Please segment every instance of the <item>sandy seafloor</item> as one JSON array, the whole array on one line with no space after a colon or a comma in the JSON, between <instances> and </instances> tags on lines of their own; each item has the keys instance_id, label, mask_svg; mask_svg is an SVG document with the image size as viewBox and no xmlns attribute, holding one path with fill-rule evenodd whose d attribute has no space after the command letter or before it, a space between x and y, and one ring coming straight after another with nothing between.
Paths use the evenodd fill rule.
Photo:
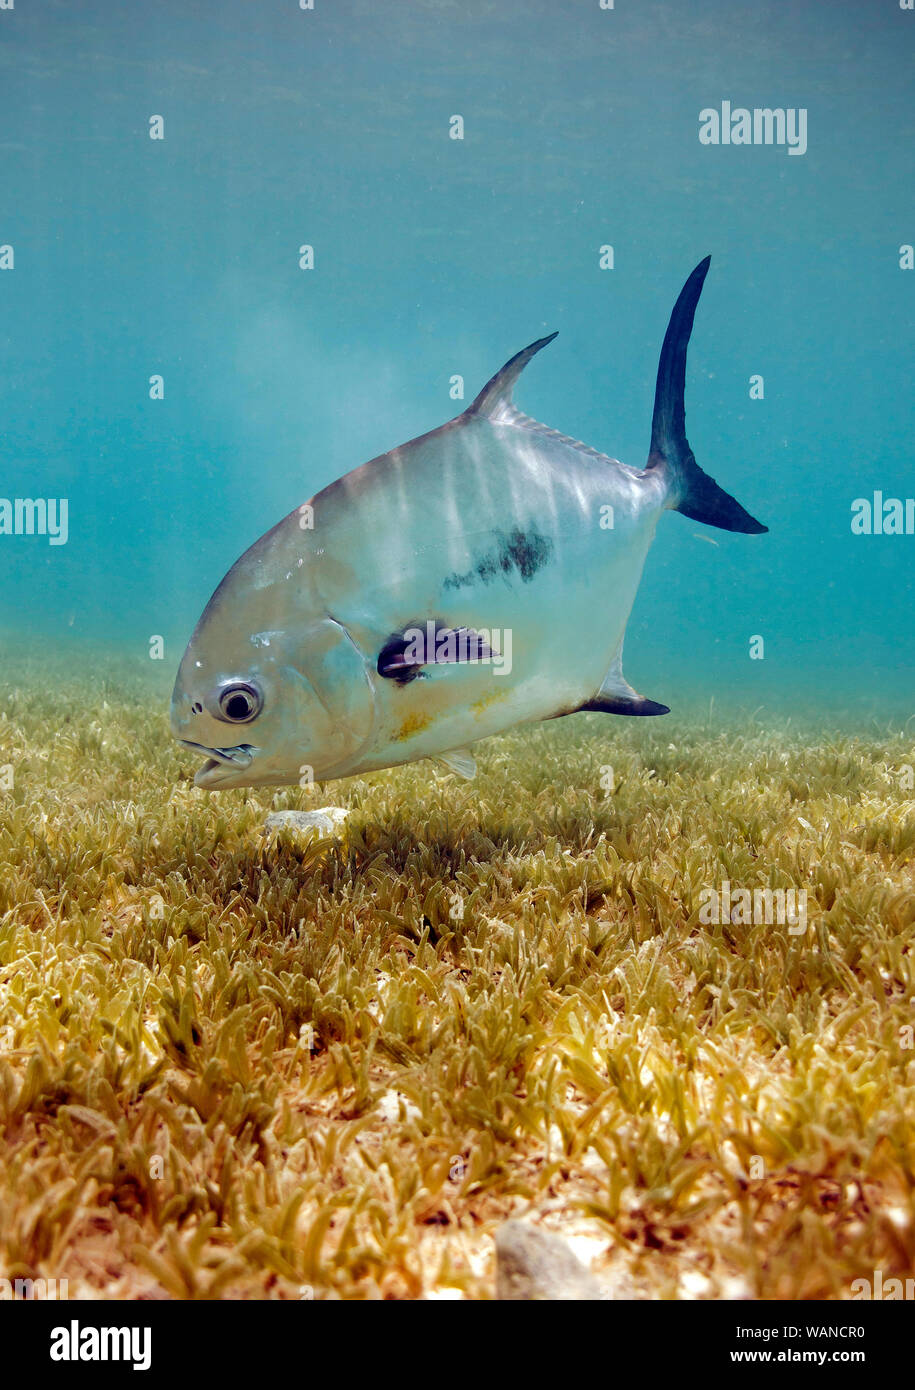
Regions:
<instances>
[{"instance_id":1,"label":"sandy seafloor","mask_svg":"<svg viewBox=\"0 0 915 1390\"><path fill-rule=\"evenodd\" d=\"M564 1235L611 1296L648 1298L851 1298L854 1280L913 1269L915 824L913 735L899 724L803 729L786 717L717 707L649 722L584 715L517 730L477 746L478 778L470 784L423 763L302 791L205 793L193 785L194 760L171 742L161 688L132 670L35 664L5 674L0 728L0 1276L67 1279L70 1297L492 1298L495 1231L511 1215ZM702 921L702 902L723 886L806 891L806 921ZM325 806L350 811L338 836L262 833L270 810Z\"/></svg>"}]
</instances>

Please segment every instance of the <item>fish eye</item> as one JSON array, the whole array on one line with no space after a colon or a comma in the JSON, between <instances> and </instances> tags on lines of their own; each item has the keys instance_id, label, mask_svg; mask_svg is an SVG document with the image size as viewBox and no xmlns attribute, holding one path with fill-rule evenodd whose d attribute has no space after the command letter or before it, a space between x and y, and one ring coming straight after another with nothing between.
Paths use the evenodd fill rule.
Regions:
<instances>
[{"instance_id":1,"label":"fish eye","mask_svg":"<svg viewBox=\"0 0 915 1390\"><path fill-rule=\"evenodd\" d=\"M221 718L234 723L248 723L259 714L263 704L263 697L257 686L246 682L233 682L222 687L218 696L218 707Z\"/></svg>"}]
</instances>

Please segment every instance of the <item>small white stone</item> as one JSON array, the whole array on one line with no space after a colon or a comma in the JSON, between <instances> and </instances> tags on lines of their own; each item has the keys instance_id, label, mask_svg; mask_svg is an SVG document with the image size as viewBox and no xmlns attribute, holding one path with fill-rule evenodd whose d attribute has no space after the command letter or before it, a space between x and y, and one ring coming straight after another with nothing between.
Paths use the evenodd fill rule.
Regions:
<instances>
[{"instance_id":1,"label":"small white stone","mask_svg":"<svg viewBox=\"0 0 915 1390\"><path fill-rule=\"evenodd\" d=\"M324 807L313 811L285 810L271 813L267 816L264 827L265 833L275 833L286 830L302 833L316 831L321 834L330 835L341 830L349 813L348 809L336 807Z\"/></svg>"},{"instance_id":2,"label":"small white stone","mask_svg":"<svg viewBox=\"0 0 915 1390\"><path fill-rule=\"evenodd\" d=\"M680 1292L685 1299L698 1299L709 1293L712 1288L711 1282L704 1274L697 1270L685 1270L680 1277Z\"/></svg>"},{"instance_id":3,"label":"small white stone","mask_svg":"<svg viewBox=\"0 0 915 1390\"><path fill-rule=\"evenodd\" d=\"M405 1117L408 1121L421 1118L422 1111L397 1090L385 1092L377 1103L376 1110L380 1117L389 1122L394 1122L400 1119L400 1108L402 1103L405 1111Z\"/></svg>"}]
</instances>

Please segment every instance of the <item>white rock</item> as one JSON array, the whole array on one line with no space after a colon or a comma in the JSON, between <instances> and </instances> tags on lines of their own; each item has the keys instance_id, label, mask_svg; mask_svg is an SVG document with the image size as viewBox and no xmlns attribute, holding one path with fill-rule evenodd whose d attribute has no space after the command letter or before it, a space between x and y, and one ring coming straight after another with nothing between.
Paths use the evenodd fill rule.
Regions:
<instances>
[{"instance_id":1,"label":"white rock","mask_svg":"<svg viewBox=\"0 0 915 1390\"><path fill-rule=\"evenodd\" d=\"M420 1119L422 1115L421 1110L405 1096L396 1090L392 1090L383 1094L378 1101L376 1108L378 1114L387 1122L395 1122L399 1120L402 1104L405 1112L405 1117L408 1121Z\"/></svg>"},{"instance_id":2,"label":"white rock","mask_svg":"<svg viewBox=\"0 0 915 1390\"><path fill-rule=\"evenodd\" d=\"M320 834L330 835L341 830L349 813L348 809L336 807L324 807L312 811L286 810L271 813L266 818L264 830L268 834L288 830L300 833L316 831Z\"/></svg>"}]
</instances>

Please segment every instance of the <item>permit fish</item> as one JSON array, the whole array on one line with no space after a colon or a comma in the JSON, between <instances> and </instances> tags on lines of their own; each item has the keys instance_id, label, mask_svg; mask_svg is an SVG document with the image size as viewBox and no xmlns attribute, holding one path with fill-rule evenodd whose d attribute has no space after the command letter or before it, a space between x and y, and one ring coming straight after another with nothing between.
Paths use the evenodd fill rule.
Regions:
<instances>
[{"instance_id":1,"label":"permit fish","mask_svg":"<svg viewBox=\"0 0 915 1390\"><path fill-rule=\"evenodd\" d=\"M622 675L624 631L658 520L667 508L722 530L754 534L768 530L698 466L685 435L684 389L688 340L710 257L694 269L675 303L660 354L648 457L644 469L629 466L538 422L515 406L512 393L525 366L558 335L540 338L511 358L461 414L439 427L356 468L303 503L247 550L225 576L202 613L180 665L171 704L171 730L181 746L204 759L194 781L203 788L286 785L338 778L432 757L466 778L475 773L471 744L516 725L589 710L631 716L662 716L669 708L638 693Z\"/></svg>"}]
</instances>

